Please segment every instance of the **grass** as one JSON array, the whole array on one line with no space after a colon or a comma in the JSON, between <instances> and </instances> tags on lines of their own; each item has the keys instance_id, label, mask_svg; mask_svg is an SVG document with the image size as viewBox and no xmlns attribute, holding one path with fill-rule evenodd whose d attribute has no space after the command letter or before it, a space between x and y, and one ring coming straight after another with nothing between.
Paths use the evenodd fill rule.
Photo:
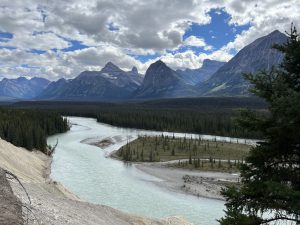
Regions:
<instances>
[{"instance_id":1,"label":"grass","mask_svg":"<svg viewBox=\"0 0 300 225\"><path fill-rule=\"evenodd\" d=\"M141 136L117 150L116 156L125 161L140 162L160 162L177 160L175 163L171 164L173 166L190 169L193 168L198 168L208 170L224 171L238 169L239 165L243 162L249 151L250 147L249 145L233 143L203 140L199 139L181 138L177 138L165 136L152 137L146 136ZM178 160L182 161L178 164Z\"/></svg>"},{"instance_id":2,"label":"grass","mask_svg":"<svg viewBox=\"0 0 300 225\"><path fill-rule=\"evenodd\" d=\"M242 163L242 161L237 160L231 161L211 160L203 160L199 159L199 163L197 158L195 161L193 159L191 164L187 161L180 161L176 163L170 163L166 164L166 167L177 168L179 168L191 170L197 169L202 171L206 171L225 172L238 172Z\"/></svg>"}]
</instances>

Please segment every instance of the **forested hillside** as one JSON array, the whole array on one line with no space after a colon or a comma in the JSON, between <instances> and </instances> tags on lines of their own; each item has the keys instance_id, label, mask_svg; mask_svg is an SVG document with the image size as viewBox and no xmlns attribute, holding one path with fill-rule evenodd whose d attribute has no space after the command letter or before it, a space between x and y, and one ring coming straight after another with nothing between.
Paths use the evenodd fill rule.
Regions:
<instances>
[{"instance_id":1,"label":"forested hillside","mask_svg":"<svg viewBox=\"0 0 300 225\"><path fill-rule=\"evenodd\" d=\"M118 110L107 108L98 112L97 117L97 121L123 127L130 127L151 130L197 133L200 134L206 134L224 136L238 137L259 138L259 133L253 132L247 132L247 130L238 126L235 121L239 114L238 112L222 110L218 111L213 111L205 110L201 111L195 110L185 110L167 109L163 110L155 109L137 109L123 108Z\"/></svg>"},{"instance_id":2,"label":"forested hillside","mask_svg":"<svg viewBox=\"0 0 300 225\"><path fill-rule=\"evenodd\" d=\"M15 145L23 147L29 150L37 149L41 151L46 152L47 145L46 138L50 135L67 131L69 128L67 120L62 118L59 113L53 112L49 112L38 110L11 109L10 109L0 108L0 137L10 142Z\"/></svg>"}]
</instances>

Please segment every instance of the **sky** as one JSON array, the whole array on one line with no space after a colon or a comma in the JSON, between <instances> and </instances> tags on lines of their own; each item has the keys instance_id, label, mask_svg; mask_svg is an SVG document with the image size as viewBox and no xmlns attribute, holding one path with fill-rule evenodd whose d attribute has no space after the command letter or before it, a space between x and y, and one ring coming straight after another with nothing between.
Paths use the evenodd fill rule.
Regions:
<instances>
[{"instance_id":1,"label":"sky","mask_svg":"<svg viewBox=\"0 0 300 225\"><path fill-rule=\"evenodd\" d=\"M300 0L160 0L84 0L0 0L0 77L15 78L22 76L30 78L36 76L54 80L61 78L72 78L85 70L100 70L108 61L112 62L124 70L130 70L133 66L137 67L140 73L144 73L150 64L160 59L173 69L196 68L201 67L203 60L208 59L223 61L228 61L242 48L256 39L277 29L282 32L289 30L292 21L297 27L297 22L300 21Z\"/></svg>"}]
</instances>

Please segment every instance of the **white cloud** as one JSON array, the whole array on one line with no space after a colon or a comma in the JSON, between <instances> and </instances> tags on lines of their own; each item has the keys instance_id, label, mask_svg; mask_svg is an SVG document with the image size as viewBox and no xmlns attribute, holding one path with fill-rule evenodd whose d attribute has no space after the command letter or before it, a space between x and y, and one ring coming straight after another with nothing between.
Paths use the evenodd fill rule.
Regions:
<instances>
[{"instance_id":1,"label":"white cloud","mask_svg":"<svg viewBox=\"0 0 300 225\"><path fill-rule=\"evenodd\" d=\"M60 51L56 52L48 51L44 54L36 54L18 49L0 49L0 77L12 77L25 76L32 77L36 76L43 77L53 80L59 79L61 77L72 78L76 76L81 72L85 70L99 70L109 61L113 62L121 68L127 70L131 69L132 66L136 66L139 70L144 72L146 68L143 64L116 47L107 45L96 47L92 47L80 50L69 52L64 52ZM7 76L8 73L11 76Z\"/></svg>"},{"instance_id":2,"label":"white cloud","mask_svg":"<svg viewBox=\"0 0 300 225\"><path fill-rule=\"evenodd\" d=\"M166 54L160 58L165 62L165 63L174 69L182 69L187 68L196 69L202 66L204 59L209 59L221 61L227 61L231 59L232 55L228 53L227 53L225 49L221 49L208 54L207 53L195 54L193 51L189 50L185 52L173 54Z\"/></svg>"},{"instance_id":3,"label":"white cloud","mask_svg":"<svg viewBox=\"0 0 300 225\"><path fill-rule=\"evenodd\" d=\"M77 50L72 52L64 53L65 57L75 63L81 68L91 69L92 68L99 68L103 67L106 63L110 61L117 65L121 68L126 69L130 69L130 67L135 66L142 69L142 64L138 61L132 57L128 55L118 48L110 45L102 45L102 46L86 48L87 49Z\"/></svg>"},{"instance_id":4,"label":"white cloud","mask_svg":"<svg viewBox=\"0 0 300 225\"><path fill-rule=\"evenodd\" d=\"M184 40L184 45L198 47L203 47L205 51L206 50L211 50L214 48L210 45L206 44L205 40L202 38L197 37L193 35L190 36Z\"/></svg>"},{"instance_id":5,"label":"white cloud","mask_svg":"<svg viewBox=\"0 0 300 225\"><path fill-rule=\"evenodd\" d=\"M269 33L277 29L282 32L289 29L292 21L299 27L299 24L296 22L300 20L300 14L298 13L300 9L300 1L296 0L289 0L285 1L277 0L253 1L246 1L234 0L228 2L225 6L224 10L229 13L232 17L229 23L232 24L244 25L245 24L250 23L251 25L250 29L241 33L240 35L237 35L234 41L228 43L225 47L228 52L230 49L239 50L246 45L247 45L256 39Z\"/></svg>"},{"instance_id":6,"label":"white cloud","mask_svg":"<svg viewBox=\"0 0 300 225\"><path fill-rule=\"evenodd\" d=\"M19 49L27 50L34 49L48 51L46 50L57 49L62 49L67 48L71 46L69 42L63 39L52 33L40 33L33 35L31 34L33 33L24 33L26 32L22 33L23 34L17 33L15 34L12 39L3 44L3 46L11 46L15 47Z\"/></svg>"},{"instance_id":7,"label":"white cloud","mask_svg":"<svg viewBox=\"0 0 300 225\"><path fill-rule=\"evenodd\" d=\"M154 59L143 63L135 59L133 55L162 54L162 59L175 69L188 67L197 69L205 58L224 61L230 59L232 50L236 51L258 38L277 29L283 32L289 29L290 23L300 21L300 0L268 0L262 1L234 0L230 1L222 0L211 1L201 0L176 0L172 1L162 0L132 0L128 1L94 0L87 1L77 0L52 1L30 0L0 0L0 31L13 33L13 38L7 42L0 42L2 46L12 46L18 49L0 49L0 76L13 77L22 75L31 76L43 76L52 79L57 79L63 76L70 78L87 69L100 69L107 61L111 61L124 69L129 69L133 66L137 66L140 71L144 71ZM223 10L231 15L230 24L239 25L251 24L250 29L236 36L234 40L219 49L213 49L201 37L191 36L183 40L183 35L192 23L205 24L210 23L211 19L207 12L213 8L219 11ZM67 47L71 44L67 40L77 40L92 47L72 52L49 51L54 48L62 49ZM175 50L183 46L201 47L212 52L208 53L196 53L189 49L185 52L171 54L166 50ZM37 49L47 51L40 55L27 52L31 49ZM110 23L114 26L117 30L110 30Z\"/></svg>"}]
</instances>

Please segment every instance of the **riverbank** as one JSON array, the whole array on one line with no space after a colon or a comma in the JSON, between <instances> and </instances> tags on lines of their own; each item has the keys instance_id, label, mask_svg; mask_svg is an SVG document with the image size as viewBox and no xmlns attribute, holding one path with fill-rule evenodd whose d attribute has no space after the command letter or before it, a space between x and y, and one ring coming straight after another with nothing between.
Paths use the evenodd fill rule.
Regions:
<instances>
[{"instance_id":1,"label":"riverbank","mask_svg":"<svg viewBox=\"0 0 300 225\"><path fill-rule=\"evenodd\" d=\"M151 175L160 179L160 181L152 181L160 187L165 188L171 191L179 192L200 197L211 198L213 199L224 200L224 198L220 192L222 188L229 184L236 184L239 178L238 174L234 174L221 172L204 171L194 170L190 170L174 168L167 167L163 164L159 163L139 163L133 165L140 170L147 174Z\"/></svg>"},{"instance_id":2,"label":"riverbank","mask_svg":"<svg viewBox=\"0 0 300 225\"><path fill-rule=\"evenodd\" d=\"M27 192L30 199L29 199L21 186L15 181L9 181L14 194L21 202L23 206L23 215L24 219L29 225L42 224L64 225L65 224L79 225L83 224L90 225L127 225L131 224L152 225L180 225L182 224L191 225L180 217L172 217L164 219L152 219L125 213L107 206L93 204L82 201L75 195L70 192L58 183L49 179L49 166L51 162L51 158L39 152L30 152L22 148L19 148L5 141L0 139L0 167L14 174L19 178Z\"/></svg>"}]
</instances>

